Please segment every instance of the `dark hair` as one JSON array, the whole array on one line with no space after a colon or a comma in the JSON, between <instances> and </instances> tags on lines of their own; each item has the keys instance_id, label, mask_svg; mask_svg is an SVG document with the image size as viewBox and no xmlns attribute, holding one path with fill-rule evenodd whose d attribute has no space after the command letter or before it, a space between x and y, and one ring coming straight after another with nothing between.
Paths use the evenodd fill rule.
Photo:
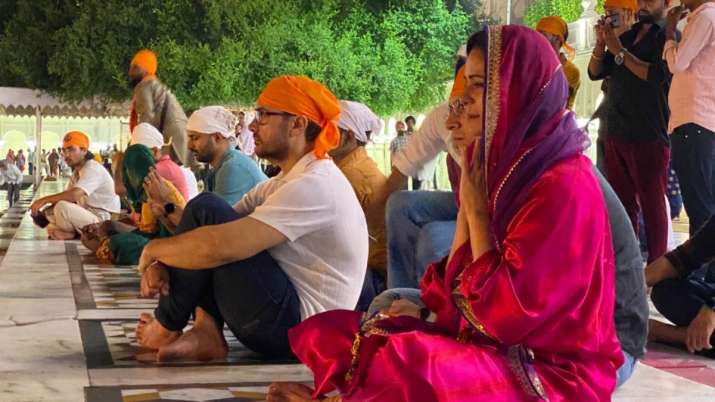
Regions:
<instances>
[{"instance_id":1,"label":"dark hair","mask_svg":"<svg viewBox=\"0 0 715 402\"><path fill-rule=\"evenodd\" d=\"M488 38L486 30L482 30L471 35L467 43L467 55L469 55L473 49L477 48L482 50L482 51L486 52L488 45Z\"/></svg>"},{"instance_id":2,"label":"dark hair","mask_svg":"<svg viewBox=\"0 0 715 402\"><path fill-rule=\"evenodd\" d=\"M306 141L310 142L314 142L315 140L319 135L322 130L322 129L318 124L314 122L309 120L308 126L306 128Z\"/></svg>"},{"instance_id":3,"label":"dark hair","mask_svg":"<svg viewBox=\"0 0 715 402\"><path fill-rule=\"evenodd\" d=\"M406 123L411 120L414 123L416 123L416 121L415 117L410 115L405 118L405 123Z\"/></svg>"}]
</instances>

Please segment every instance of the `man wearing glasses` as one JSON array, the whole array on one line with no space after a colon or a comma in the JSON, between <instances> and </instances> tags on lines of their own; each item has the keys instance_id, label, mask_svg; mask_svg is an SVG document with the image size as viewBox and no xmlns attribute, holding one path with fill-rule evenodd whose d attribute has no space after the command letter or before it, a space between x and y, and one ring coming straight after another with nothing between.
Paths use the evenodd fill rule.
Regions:
<instances>
[{"instance_id":1,"label":"man wearing glasses","mask_svg":"<svg viewBox=\"0 0 715 402\"><path fill-rule=\"evenodd\" d=\"M292 355L288 340L288 329L315 314L334 309L353 309L358 301L364 278L368 255L368 233L364 215L349 182L326 154L339 143L339 131L336 124L340 115L340 106L334 95L318 82L300 76L281 76L271 81L257 100L257 116L250 126L255 138L256 154L282 168L279 175L255 187L232 208L213 193L202 194L187 204L175 237L151 241L145 248L139 264L142 275L142 294L148 296L161 295L154 317L142 315L137 331L137 339L142 346L158 350L157 360L187 359L206 360L226 357L227 346L222 334L224 322L243 345L268 357L288 357ZM196 318L192 329L182 333L193 312Z\"/></svg>"}]
</instances>

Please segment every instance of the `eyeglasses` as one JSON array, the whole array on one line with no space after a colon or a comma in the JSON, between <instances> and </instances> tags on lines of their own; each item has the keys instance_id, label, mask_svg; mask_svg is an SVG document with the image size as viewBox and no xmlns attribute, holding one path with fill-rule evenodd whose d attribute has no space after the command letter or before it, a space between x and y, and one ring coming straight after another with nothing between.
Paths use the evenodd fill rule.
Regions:
<instances>
[{"instance_id":1,"label":"eyeglasses","mask_svg":"<svg viewBox=\"0 0 715 402\"><path fill-rule=\"evenodd\" d=\"M457 116L461 115L465 110L465 105L462 99L461 98L457 98L457 99L450 103L449 106L449 112Z\"/></svg>"},{"instance_id":2,"label":"eyeglasses","mask_svg":"<svg viewBox=\"0 0 715 402\"><path fill-rule=\"evenodd\" d=\"M260 109L256 109L255 112L255 119L257 123L259 123L264 119L265 119L270 116L292 116L294 115L286 112L272 112Z\"/></svg>"}]
</instances>

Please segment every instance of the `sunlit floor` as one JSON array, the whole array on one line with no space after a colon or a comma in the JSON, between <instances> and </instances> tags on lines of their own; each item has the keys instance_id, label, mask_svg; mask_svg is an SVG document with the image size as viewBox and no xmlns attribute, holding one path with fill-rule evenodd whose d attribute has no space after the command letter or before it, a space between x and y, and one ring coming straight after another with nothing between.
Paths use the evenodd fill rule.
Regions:
<instances>
[{"instance_id":1,"label":"sunlit floor","mask_svg":"<svg viewBox=\"0 0 715 402\"><path fill-rule=\"evenodd\" d=\"M138 276L132 267L101 266L78 241L64 242L47 241L45 232L35 227L25 211L32 195L25 191L21 206L8 210L0 219L0 305L4 309L0 319L0 402L35 401L71 402L84 401L262 401L267 384L276 380L310 382L312 377L306 368L294 362L264 361L231 339L232 351L227 359L208 363L156 364L139 363L135 356L146 352L137 347L133 335L135 321L141 312L152 310L156 302L137 298ZM663 345L650 345L648 356L640 363L633 378L613 396L615 401L715 401L715 360L696 356ZM61 182L42 183L38 195L58 192L65 183ZM681 233L678 240L682 241L686 235Z\"/></svg>"}]
</instances>

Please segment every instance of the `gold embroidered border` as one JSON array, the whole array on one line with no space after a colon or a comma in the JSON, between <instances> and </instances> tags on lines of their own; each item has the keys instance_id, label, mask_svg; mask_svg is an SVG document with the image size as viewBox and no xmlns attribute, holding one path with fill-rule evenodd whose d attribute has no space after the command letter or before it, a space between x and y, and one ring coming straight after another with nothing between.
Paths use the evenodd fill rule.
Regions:
<instances>
[{"instance_id":1,"label":"gold embroidered border","mask_svg":"<svg viewBox=\"0 0 715 402\"><path fill-rule=\"evenodd\" d=\"M495 213L498 199L502 190L506 183L509 179L518 166L525 158L534 148L533 147L526 150L516 161L511 167L507 173L499 184L494 194L492 206L492 215Z\"/></svg>"},{"instance_id":2,"label":"gold embroidered border","mask_svg":"<svg viewBox=\"0 0 715 402\"><path fill-rule=\"evenodd\" d=\"M507 358L509 366L516 377L523 390L529 395L545 401L549 400L542 383L535 371L533 376L529 375L525 368L523 366L524 363L518 354L522 348L530 355L533 361L533 351L520 345L508 347Z\"/></svg>"},{"instance_id":3,"label":"gold embroidered border","mask_svg":"<svg viewBox=\"0 0 715 402\"><path fill-rule=\"evenodd\" d=\"M470 324L470 325L480 333L490 339L497 340L494 336L489 333L481 322L476 317L466 297L461 293L460 288L464 271L462 271L454 280L452 295L454 302L464 317Z\"/></svg>"},{"instance_id":4,"label":"gold embroidered border","mask_svg":"<svg viewBox=\"0 0 715 402\"><path fill-rule=\"evenodd\" d=\"M363 323L361 329L356 334L351 349L351 365L349 370L344 376L346 383L350 383L353 379L355 370L359 367L359 355L362 337L368 338L373 335L388 335L387 331L377 326L377 323L382 319L379 315Z\"/></svg>"},{"instance_id":5,"label":"gold embroidered border","mask_svg":"<svg viewBox=\"0 0 715 402\"><path fill-rule=\"evenodd\" d=\"M488 178L490 151L498 122L500 113L501 88L500 75L500 70L502 55L502 25L490 26L488 32L488 52L487 56L488 60L486 102L485 106L486 124L485 138L484 169L485 178Z\"/></svg>"}]
</instances>

